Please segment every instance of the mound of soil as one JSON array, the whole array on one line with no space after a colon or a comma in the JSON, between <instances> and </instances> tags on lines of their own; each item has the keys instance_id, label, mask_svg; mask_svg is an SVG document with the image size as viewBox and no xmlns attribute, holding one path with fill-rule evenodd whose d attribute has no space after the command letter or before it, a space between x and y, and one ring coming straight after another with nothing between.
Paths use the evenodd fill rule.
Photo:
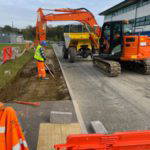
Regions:
<instances>
[{"instance_id":1,"label":"mound of soil","mask_svg":"<svg viewBox=\"0 0 150 150\"><path fill-rule=\"evenodd\" d=\"M71 99L69 93L64 79L56 57L52 49L49 49L47 52L48 58L46 59L50 60L47 62L50 62L49 66L53 66L55 76L56 80L54 80L50 74L46 74L49 78L49 80L39 80L37 77L36 63L35 60L32 60L26 64L24 68L19 72L14 80L5 87L4 88L0 90L0 95L2 103L3 102L9 102L14 100L25 101L42 101L61 100L69 100Z\"/></svg>"}]
</instances>

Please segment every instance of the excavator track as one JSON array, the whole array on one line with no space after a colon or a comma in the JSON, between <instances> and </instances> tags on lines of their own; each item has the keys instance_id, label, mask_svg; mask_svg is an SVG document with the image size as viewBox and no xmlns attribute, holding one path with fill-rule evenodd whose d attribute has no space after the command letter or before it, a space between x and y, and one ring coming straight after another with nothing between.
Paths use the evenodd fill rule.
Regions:
<instances>
[{"instance_id":1,"label":"excavator track","mask_svg":"<svg viewBox=\"0 0 150 150\"><path fill-rule=\"evenodd\" d=\"M142 67L143 65L142 69L142 73L146 75L150 75L150 59L146 59L148 60L145 60L141 63L143 64Z\"/></svg>"},{"instance_id":2,"label":"excavator track","mask_svg":"<svg viewBox=\"0 0 150 150\"><path fill-rule=\"evenodd\" d=\"M93 64L97 67L101 69L106 75L107 73L107 76L111 77L115 77L120 75L121 73L121 66L119 62L110 60L106 60L101 58L97 56L93 57Z\"/></svg>"}]
</instances>

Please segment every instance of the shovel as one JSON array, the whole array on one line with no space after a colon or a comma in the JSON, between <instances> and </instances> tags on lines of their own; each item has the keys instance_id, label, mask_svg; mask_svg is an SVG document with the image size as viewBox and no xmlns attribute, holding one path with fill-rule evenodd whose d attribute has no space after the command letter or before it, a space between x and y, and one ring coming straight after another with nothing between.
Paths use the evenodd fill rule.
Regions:
<instances>
[{"instance_id":1,"label":"shovel","mask_svg":"<svg viewBox=\"0 0 150 150\"><path fill-rule=\"evenodd\" d=\"M47 64L45 64L46 69L48 70L52 77L56 80L56 79L53 72L51 71Z\"/></svg>"}]
</instances>

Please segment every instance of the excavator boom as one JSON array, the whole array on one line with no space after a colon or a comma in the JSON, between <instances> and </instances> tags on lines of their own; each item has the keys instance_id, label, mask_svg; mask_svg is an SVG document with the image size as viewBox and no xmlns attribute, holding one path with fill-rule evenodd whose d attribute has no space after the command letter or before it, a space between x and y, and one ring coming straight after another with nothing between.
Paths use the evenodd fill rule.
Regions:
<instances>
[{"instance_id":1,"label":"excavator boom","mask_svg":"<svg viewBox=\"0 0 150 150\"><path fill-rule=\"evenodd\" d=\"M92 28L95 35L99 37L101 36L101 29L95 19L92 13L86 9L85 8L73 9L60 9L48 10L51 11L56 12L60 12L58 15L57 13L55 14L51 13L44 15L43 11L45 10L40 8L38 10L38 16L36 26L36 39L40 41L46 39L46 25L47 21L76 21L80 22L86 26L87 28L87 25L91 27ZM90 38L93 42L94 45L98 48L99 48L99 44L97 40L92 36L94 35L90 33L90 30L88 30L90 34Z\"/></svg>"}]
</instances>

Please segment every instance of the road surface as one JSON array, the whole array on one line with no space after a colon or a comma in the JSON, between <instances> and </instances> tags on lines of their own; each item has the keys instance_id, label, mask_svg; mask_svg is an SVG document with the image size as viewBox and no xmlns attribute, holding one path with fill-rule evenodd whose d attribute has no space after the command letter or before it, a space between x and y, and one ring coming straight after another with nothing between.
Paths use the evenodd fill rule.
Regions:
<instances>
[{"instance_id":1,"label":"road surface","mask_svg":"<svg viewBox=\"0 0 150 150\"><path fill-rule=\"evenodd\" d=\"M54 43L53 47L58 58L59 59L67 81L69 84L69 88L72 92L72 99L77 102L84 122L88 131L92 133L90 122L97 120L101 121L109 133L121 131L132 130L149 130L150 128L150 76L143 75L129 71L123 71L121 76L113 78L108 77L99 71L98 68L93 67L92 61L84 61L80 60L75 63L69 63L62 59L61 55L62 51L62 47L55 44Z\"/></svg>"}]
</instances>

